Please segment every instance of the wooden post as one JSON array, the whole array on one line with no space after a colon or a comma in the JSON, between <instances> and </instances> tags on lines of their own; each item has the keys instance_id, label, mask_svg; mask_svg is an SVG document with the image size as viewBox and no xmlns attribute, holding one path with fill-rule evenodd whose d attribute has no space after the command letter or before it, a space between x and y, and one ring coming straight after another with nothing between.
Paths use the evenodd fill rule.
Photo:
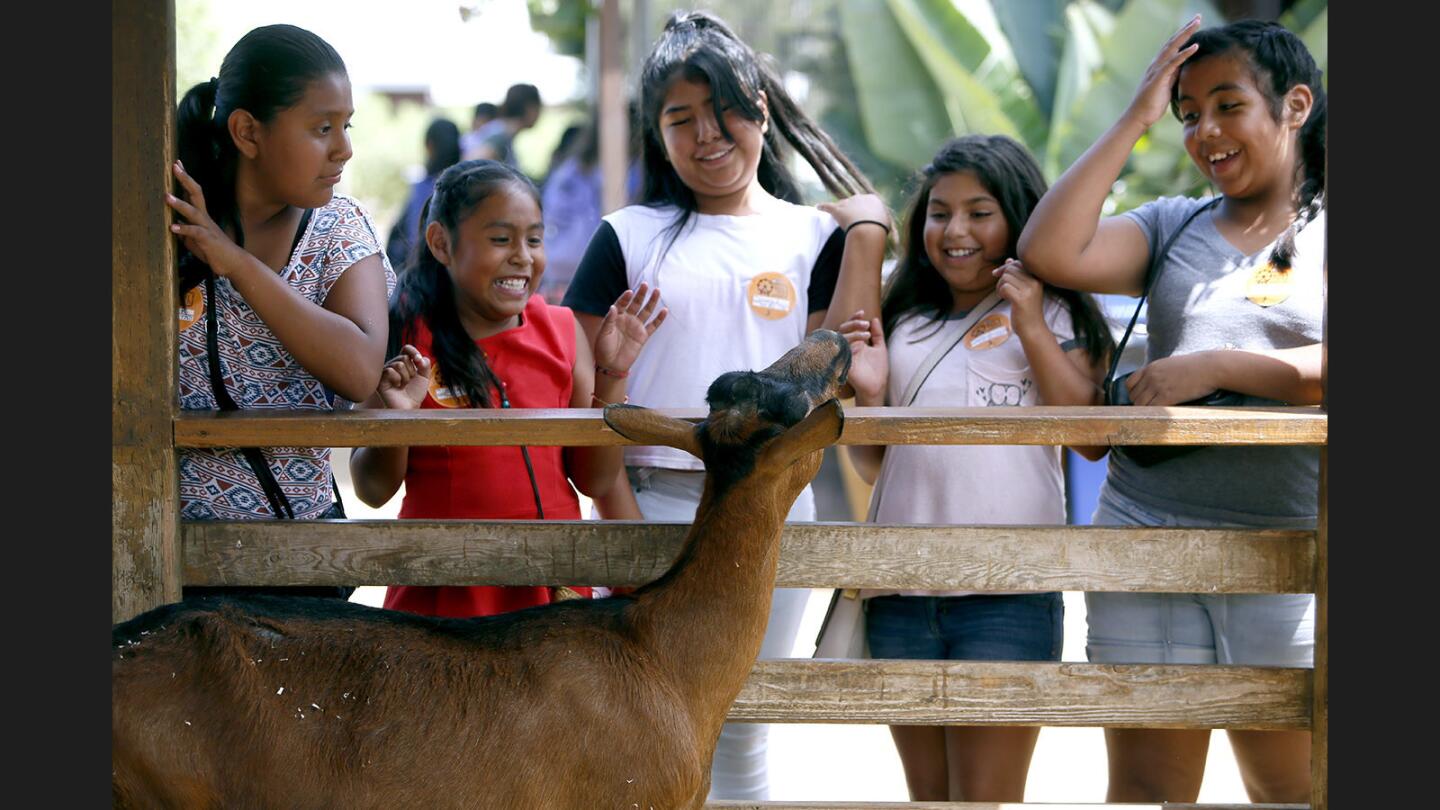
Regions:
<instances>
[{"instance_id":1,"label":"wooden post","mask_svg":"<svg viewBox=\"0 0 1440 810\"><path fill-rule=\"evenodd\" d=\"M175 0L112 1L112 193L114 229L112 254L112 620L118 622L180 597L181 563L178 542L178 504L173 419L176 397L176 290L173 241L168 232L170 218L162 195L170 185L175 97Z\"/></svg>"},{"instance_id":2,"label":"wooden post","mask_svg":"<svg viewBox=\"0 0 1440 810\"><path fill-rule=\"evenodd\" d=\"M1315 633L1312 720L1312 754L1311 759L1312 787L1311 805L1314 810L1327 810L1328 806L1328 443L1320 452L1318 507L1315 558ZM1322 407L1328 411L1328 298L1327 294L1322 317ZM1322 280L1328 292L1328 217Z\"/></svg>"},{"instance_id":3,"label":"wooden post","mask_svg":"<svg viewBox=\"0 0 1440 810\"><path fill-rule=\"evenodd\" d=\"M624 89L623 51L624 31L620 17L619 0L602 0L600 23L600 72L598 110L600 133L600 163L602 174L602 210L607 213L622 207L626 201L625 189L629 160L629 121Z\"/></svg>"}]
</instances>

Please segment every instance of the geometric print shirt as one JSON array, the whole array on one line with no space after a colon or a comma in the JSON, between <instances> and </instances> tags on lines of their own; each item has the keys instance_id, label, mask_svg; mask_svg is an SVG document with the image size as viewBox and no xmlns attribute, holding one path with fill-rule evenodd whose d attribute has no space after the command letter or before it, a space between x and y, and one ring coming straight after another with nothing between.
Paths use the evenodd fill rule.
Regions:
<instances>
[{"instance_id":1,"label":"geometric print shirt","mask_svg":"<svg viewBox=\"0 0 1440 810\"><path fill-rule=\"evenodd\" d=\"M240 409L333 410L322 383L302 367L226 278L215 278L220 366L225 388ZM377 230L366 211L352 198L336 193L328 204L313 211L306 230L279 276L304 297L321 306L344 271L361 259L379 252L383 263L388 297L397 279L383 252ZM255 475L239 448L179 449L180 518L187 520L228 520L276 518ZM329 448L265 447L260 449L297 519L316 519L330 508L333 497ZM211 306L202 283L193 289L179 310L179 397L182 410L218 410L210 381L206 341L206 307Z\"/></svg>"}]
</instances>

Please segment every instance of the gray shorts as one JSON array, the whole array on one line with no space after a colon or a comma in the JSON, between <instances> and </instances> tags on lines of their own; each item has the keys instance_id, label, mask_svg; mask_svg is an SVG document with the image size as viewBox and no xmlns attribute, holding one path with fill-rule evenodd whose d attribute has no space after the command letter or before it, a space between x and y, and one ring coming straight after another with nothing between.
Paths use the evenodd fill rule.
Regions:
<instances>
[{"instance_id":1,"label":"gray shorts","mask_svg":"<svg viewBox=\"0 0 1440 810\"><path fill-rule=\"evenodd\" d=\"M1145 663L1224 664L1313 668L1314 624L1314 596L1310 594L1230 594L1086 593L1088 660L1101 663ZM1093 521L1094 525L1219 527L1234 524L1172 516L1150 510L1103 487ZM1314 528L1302 523L1294 528Z\"/></svg>"}]
</instances>

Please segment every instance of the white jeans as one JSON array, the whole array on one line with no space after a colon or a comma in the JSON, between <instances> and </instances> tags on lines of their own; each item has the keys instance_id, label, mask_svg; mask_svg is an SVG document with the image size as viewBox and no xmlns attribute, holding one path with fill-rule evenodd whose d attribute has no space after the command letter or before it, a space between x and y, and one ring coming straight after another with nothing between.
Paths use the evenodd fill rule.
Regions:
<instances>
[{"instance_id":1,"label":"white jeans","mask_svg":"<svg viewBox=\"0 0 1440 810\"><path fill-rule=\"evenodd\" d=\"M720 734L712 765L709 799L764 800L769 798L768 767L768 725L751 723L725 723ZM648 521L693 521L703 488L704 473L654 468L632 468L627 470L640 510ZM770 615L758 658L784 658L790 656L810 591L806 589L776 588L773 593ZM814 492L807 485L787 515L787 521L815 521Z\"/></svg>"}]
</instances>

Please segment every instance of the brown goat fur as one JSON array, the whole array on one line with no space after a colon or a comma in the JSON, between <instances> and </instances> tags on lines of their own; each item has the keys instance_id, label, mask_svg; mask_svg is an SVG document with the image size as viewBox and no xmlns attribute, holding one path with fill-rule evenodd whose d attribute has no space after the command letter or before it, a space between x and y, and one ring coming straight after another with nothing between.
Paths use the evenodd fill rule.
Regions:
<instances>
[{"instance_id":1,"label":"brown goat fur","mask_svg":"<svg viewBox=\"0 0 1440 810\"><path fill-rule=\"evenodd\" d=\"M834 397L849 368L849 348L834 332L817 332L765 371L723 375L710 390L711 415L698 426L627 405L606 408L606 422L626 438L689 450L707 463L706 488L682 553L666 575L627 596L567 601L498 616L462 620L415 616L332 600L265 597L195 599L157 609L114 628L112 662L112 785L116 807L342 807L455 806L490 808L699 808L708 794L710 761L724 717L753 665L766 626L784 518L795 498L818 470L822 449L838 439L843 419ZM712 420L726 425L716 436L706 429Z\"/></svg>"}]
</instances>

